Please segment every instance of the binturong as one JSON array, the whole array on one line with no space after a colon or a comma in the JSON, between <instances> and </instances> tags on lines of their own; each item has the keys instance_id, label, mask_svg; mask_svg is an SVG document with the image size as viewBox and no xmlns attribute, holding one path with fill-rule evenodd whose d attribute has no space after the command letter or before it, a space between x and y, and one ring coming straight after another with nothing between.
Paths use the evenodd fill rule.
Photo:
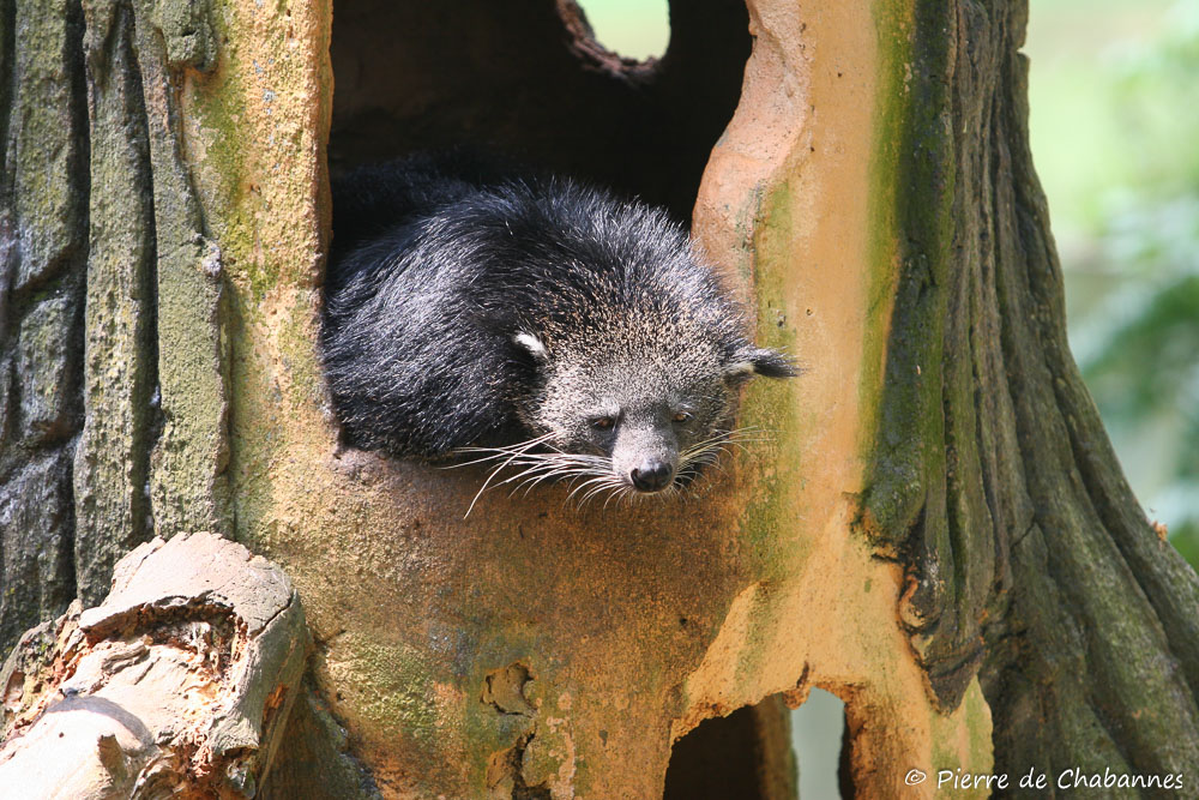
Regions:
<instances>
[{"instance_id":1,"label":"binturong","mask_svg":"<svg viewBox=\"0 0 1199 800\"><path fill-rule=\"evenodd\" d=\"M688 483L739 434L730 428L740 386L752 376L793 377L798 369L777 350L756 347L748 337L746 315L698 254L684 229L659 209L563 178L515 176L484 164L437 157L420 157L352 173L334 185L334 244L328 269L322 343L333 403L348 445L430 460L466 455L495 467L484 488L506 467L514 471L502 481L516 488L549 480L572 479L583 496L662 493Z\"/></svg>"}]
</instances>

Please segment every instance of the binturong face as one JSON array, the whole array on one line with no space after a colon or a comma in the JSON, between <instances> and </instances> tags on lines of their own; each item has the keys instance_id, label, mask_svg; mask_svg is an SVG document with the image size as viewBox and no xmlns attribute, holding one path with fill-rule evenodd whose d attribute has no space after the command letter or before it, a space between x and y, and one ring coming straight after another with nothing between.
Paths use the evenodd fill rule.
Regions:
<instances>
[{"instance_id":1,"label":"binturong face","mask_svg":"<svg viewBox=\"0 0 1199 800\"><path fill-rule=\"evenodd\" d=\"M753 374L794 375L794 368L778 352L754 348L748 344L725 356L709 343L676 341L678 352L663 351L661 335L656 335L653 347L637 347L635 341L610 348L596 359L594 341L587 349L591 358L574 357L569 348L555 358L546 353L541 360L544 381L534 401L524 414L527 426L543 437L543 448L565 465L563 475L575 480L582 498L608 493L614 496L667 492L687 484L739 434L729 428L739 387Z\"/></svg>"}]
</instances>

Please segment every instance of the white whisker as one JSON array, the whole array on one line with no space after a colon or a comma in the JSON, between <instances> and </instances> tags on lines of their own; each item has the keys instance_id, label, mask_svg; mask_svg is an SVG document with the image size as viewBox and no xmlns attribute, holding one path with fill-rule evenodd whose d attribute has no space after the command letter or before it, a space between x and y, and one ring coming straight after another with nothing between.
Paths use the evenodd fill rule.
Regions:
<instances>
[{"instance_id":1,"label":"white whisker","mask_svg":"<svg viewBox=\"0 0 1199 800\"><path fill-rule=\"evenodd\" d=\"M539 441L535 439L525 443L518 449L514 448L508 459L491 471L483 484L472 500L463 519L467 518L473 509L478 500L491 483L495 476L511 463L512 461L525 454L525 452ZM548 439L549 434L543 437L538 437L542 440Z\"/></svg>"},{"instance_id":2,"label":"white whisker","mask_svg":"<svg viewBox=\"0 0 1199 800\"><path fill-rule=\"evenodd\" d=\"M637 491L613 472L610 457L591 454L567 452L550 442L552 434L545 434L512 445L493 447L472 446L454 449L453 454L467 456L469 460L442 467L451 468L486 464L488 475L472 499L464 518L468 517L483 494L490 488L507 486L509 498L521 491L525 497L537 486L545 482L565 481L570 489L564 502L576 501L579 509L604 494L604 510L613 503L625 506L645 500L648 495ZM660 497L678 497L688 491L692 483L710 467L722 471L721 458L735 449L748 453L752 444L771 441L771 433L752 426L728 430L716 430L711 436L691 444L678 454L674 481L660 493ZM508 468L515 470L512 475L500 476Z\"/></svg>"}]
</instances>

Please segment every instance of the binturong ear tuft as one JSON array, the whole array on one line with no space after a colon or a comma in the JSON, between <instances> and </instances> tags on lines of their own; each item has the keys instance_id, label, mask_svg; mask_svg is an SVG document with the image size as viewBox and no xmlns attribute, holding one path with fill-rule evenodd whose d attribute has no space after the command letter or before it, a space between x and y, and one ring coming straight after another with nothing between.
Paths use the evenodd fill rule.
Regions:
<instances>
[{"instance_id":1,"label":"binturong ear tuft","mask_svg":"<svg viewBox=\"0 0 1199 800\"><path fill-rule=\"evenodd\" d=\"M732 359L727 366L725 374L728 380L746 379L754 375L760 375L773 378L797 377L803 371L784 355L777 350L747 346L735 353Z\"/></svg>"},{"instance_id":2,"label":"binturong ear tuft","mask_svg":"<svg viewBox=\"0 0 1199 800\"><path fill-rule=\"evenodd\" d=\"M519 332L512 337L515 344L529 352L533 357L537 363L542 364L548 362L549 358L548 350L542 341L535 335L524 332Z\"/></svg>"}]
</instances>

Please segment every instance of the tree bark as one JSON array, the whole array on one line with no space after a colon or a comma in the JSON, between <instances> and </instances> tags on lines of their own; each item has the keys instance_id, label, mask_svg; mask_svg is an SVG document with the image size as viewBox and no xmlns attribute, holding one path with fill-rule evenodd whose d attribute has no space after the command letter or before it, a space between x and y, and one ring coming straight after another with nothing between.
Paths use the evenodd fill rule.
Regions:
<instances>
[{"instance_id":1,"label":"tree bark","mask_svg":"<svg viewBox=\"0 0 1199 800\"><path fill-rule=\"evenodd\" d=\"M1061 275L1049 230L1046 204L1032 166L1027 134L1027 59L1019 53L1026 21L1024 6L963 4L954 10L927 3L917 5L913 43L912 109L901 144L896 216L907 235L897 250L902 266L889 344L880 431L859 523L877 548L903 561L909 584L899 611L940 705L952 707L981 664L984 690L995 720L996 770L1015 773L1033 766L1052 775L1073 768L1087 774L1189 775L1199 751L1196 669L1199 665L1199 581L1177 552L1155 532L1130 491L1068 349Z\"/></svg>"},{"instance_id":2,"label":"tree bark","mask_svg":"<svg viewBox=\"0 0 1199 800\"><path fill-rule=\"evenodd\" d=\"M0 386L0 547L4 590L0 596L0 645L7 651L27 627L59 615L75 595L73 502L71 458L81 425L81 347L84 277L88 251L88 130L83 75L81 8L69 0L20 3L7 0L0 4L0 137L3 142L0 181Z\"/></svg>"},{"instance_id":3,"label":"tree bark","mask_svg":"<svg viewBox=\"0 0 1199 800\"><path fill-rule=\"evenodd\" d=\"M348 4L334 29L328 2L0 0L0 128L6 142L0 215L4 347L0 380L0 520L4 561L0 635L61 615L72 597L98 602L118 557L148 538L212 530L276 561L302 595L316 648L262 796L654 797L700 784L723 740L746 748L726 769L758 776L754 797L785 797L794 789L781 709L820 685L846 700L853 790L863 796L931 795L937 771L1186 774L1199 755L1199 582L1152 530L1128 489L1066 346L1060 276L1027 144L1023 5L886 0L869 3L708 0L674 4L672 46L658 66L623 63L590 40L582 13L570 2ZM484 477L340 447L316 348L322 260L329 237L325 145L335 168L436 144L484 145L657 199L691 220L696 240L758 312L760 343L790 349L807 369L797 382L750 385L740 421L771 433L679 499L624 508L573 507L561 485L516 498L487 492L467 521L462 518ZM914 768L935 776L918 787L905 782Z\"/></svg>"}]
</instances>

